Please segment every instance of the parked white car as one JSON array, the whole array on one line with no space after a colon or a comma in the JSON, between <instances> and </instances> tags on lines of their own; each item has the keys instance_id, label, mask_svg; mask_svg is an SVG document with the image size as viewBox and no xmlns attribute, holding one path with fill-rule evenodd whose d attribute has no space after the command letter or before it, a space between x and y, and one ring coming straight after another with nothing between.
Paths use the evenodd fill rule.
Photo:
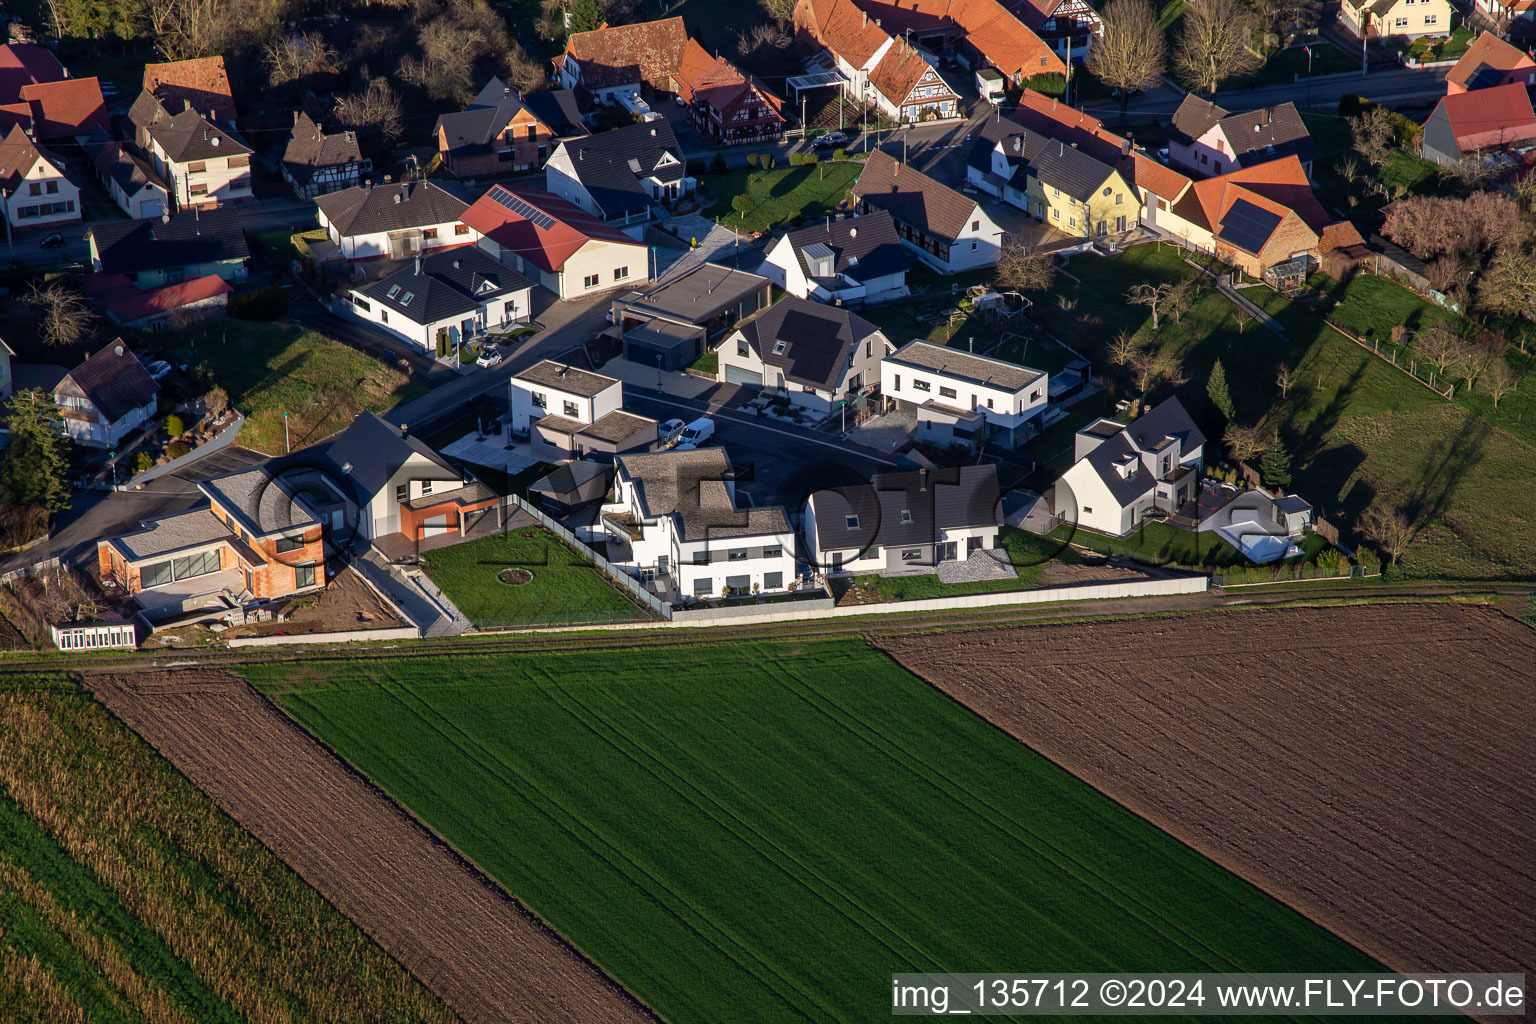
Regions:
<instances>
[{"instance_id":1,"label":"parked white car","mask_svg":"<svg viewBox=\"0 0 1536 1024\"><path fill-rule=\"evenodd\" d=\"M501 362L503 357L499 349L495 347L488 347L482 351L480 355L476 360L477 365L483 367L488 367L493 366Z\"/></svg>"}]
</instances>

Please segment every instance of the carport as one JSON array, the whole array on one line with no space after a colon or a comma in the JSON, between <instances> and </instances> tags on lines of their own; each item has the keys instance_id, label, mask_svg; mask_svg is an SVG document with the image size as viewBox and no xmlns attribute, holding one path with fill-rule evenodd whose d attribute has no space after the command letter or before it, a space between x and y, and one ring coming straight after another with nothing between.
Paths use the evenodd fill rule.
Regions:
<instances>
[{"instance_id":1,"label":"carport","mask_svg":"<svg viewBox=\"0 0 1536 1024\"><path fill-rule=\"evenodd\" d=\"M705 339L703 328L660 319L653 319L628 330L623 336L624 358L641 366L657 366L668 371L681 371L702 356Z\"/></svg>"}]
</instances>

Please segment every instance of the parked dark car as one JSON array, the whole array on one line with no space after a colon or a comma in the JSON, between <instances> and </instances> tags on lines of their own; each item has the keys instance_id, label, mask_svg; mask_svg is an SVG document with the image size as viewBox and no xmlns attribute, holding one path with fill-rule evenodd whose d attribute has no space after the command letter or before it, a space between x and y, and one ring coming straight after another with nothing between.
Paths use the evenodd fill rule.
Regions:
<instances>
[{"instance_id":1,"label":"parked dark car","mask_svg":"<svg viewBox=\"0 0 1536 1024\"><path fill-rule=\"evenodd\" d=\"M65 243L64 237L60 234L56 233L45 237L41 243L41 249L49 249L62 248Z\"/></svg>"}]
</instances>

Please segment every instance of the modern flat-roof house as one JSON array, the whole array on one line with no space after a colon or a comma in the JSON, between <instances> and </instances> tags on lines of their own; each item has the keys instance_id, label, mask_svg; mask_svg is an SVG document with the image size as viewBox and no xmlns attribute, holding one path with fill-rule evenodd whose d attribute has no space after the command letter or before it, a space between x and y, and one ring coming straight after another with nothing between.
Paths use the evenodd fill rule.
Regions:
<instances>
[{"instance_id":1,"label":"modern flat-roof house","mask_svg":"<svg viewBox=\"0 0 1536 1024\"><path fill-rule=\"evenodd\" d=\"M102 132L92 136L85 149L91 156L98 178L119 207L133 219L158 218L171 209L169 187L150 162L125 144L109 138Z\"/></svg>"},{"instance_id":2,"label":"modern flat-roof house","mask_svg":"<svg viewBox=\"0 0 1536 1024\"><path fill-rule=\"evenodd\" d=\"M966 560L979 551L996 550L1002 521L1001 494L994 462L956 468L876 474L867 485L822 489L811 494L804 505L802 524L811 564L826 574L877 572L888 574L932 572L939 563Z\"/></svg>"},{"instance_id":3,"label":"modern flat-roof house","mask_svg":"<svg viewBox=\"0 0 1536 1024\"><path fill-rule=\"evenodd\" d=\"M646 225L652 218L654 204L693 193L697 181L687 175L684 154L668 122L658 119L560 143L545 166L546 189L610 225L621 227L637 239L643 236Z\"/></svg>"},{"instance_id":4,"label":"modern flat-roof house","mask_svg":"<svg viewBox=\"0 0 1536 1024\"><path fill-rule=\"evenodd\" d=\"M796 406L818 416L826 416L879 382L881 361L895 348L879 328L852 312L787 295L761 313L737 326L719 347L718 381L776 389Z\"/></svg>"},{"instance_id":5,"label":"modern flat-roof house","mask_svg":"<svg viewBox=\"0 0 1536 1024\"><path fill-rule=\"evenodd\" d=\"M689 106L694 129L700 136L720 145L734 145L755 142L778 141L786 124L782 100L753 78L745 75L725 58L711 55L696 42L689 38L677 76L677 98Z\"/></svg>"},{"instance_id":6,"label":"modern flat-roof house","mask_svg":"<svg viewBox=\"0 0 1536 1024\"><path fill-rule=\"evenodd\" d=\"M295 122L281 161L281 173L299 198L309 198L361 185L365 174L371 172L371 161L363 158L355 133L347 130L327 133L304 112L295 113Z\"/></svg>"},{"instance_id":7,"label":"modern flat-roof house","mask_svg":"<svg viewBox=\"0 0 1536 1024\"><path fill-rule=\"evenodd\" d=\"M469 204L459 195L437 183L427 180L350 188L316 197L319 223L345 259L352 261L379 258L404 259L432 249L472 244L477 237L461 218Z\"/></svg>"},{"instance_id":8,"label":"modern flat-roof house","mask_svg":"<svg viewBox=\"0 0 1536 1024\"><path fill-rule=\"evenodd\" d=\"M1451 94L1440 99L1424 126L1421 138L1421 156L1443 166L1453 166L1465 158L1486 151L1495 151L1536 140L1536 120L1529 89L1516 81L1468 92Z\"/></svg>"},{"instance_id":9,"label":"modern flat-roof house","mask_svg":"<svg viewBox=\"0 0 1536 1024\"><path fill-rule=\"evenodd\" d=\"M114 448L129 434L154 418L157 412L159 387L136 356L122 340L118 339L99 350L63 377L52 393L63 420L65 433L79 444L100 449Z\"/></svg>"},{"instance_id":10,"label":"modern flat-roof house","mask_svg":"<svg viewBox=\"0 0 1536 1024\"><path fill-rule=\"evenodd\" d=\"M511 189L496 184L462 214L463 221L477 236L477 246L525 274L563 300L626 286L631 287L649 281L649 250L633 236L547 191L528 188Z\"/></svg>"},{"instance_id":11,"label":"modern flat-roof house","mask_svg":"<svg viewBox=\"0 0 1536 1024\"><path fill-rule=\"evenodd\" d=\"M916 411L918 440L941 446L964 444L978 449L988 443L1007 449L1017 448L1039 432L1041 419L1049 400L1049 379L1043 371L922 341L913 341L883 359L880 372L881 394L889 405Z\"/></svg>"},{"instance_id":12,"label":"modern flat-roof house","mask_svg":"<svg viewBox=\"0 0 1536 1024\"><path fill-rule=\"evenodd\" d=\"M623 411L623 386L620 380L547 359L509 378L510 424L515 433L527 432L534 455L549 461L587 456L594 453L609 456L649 449L658 439L657 421Z\"/></svg>"},{"instance_id":13,"label":"modern flat-roof house","mask_svg":"<svg viewBox=\"0 0 1536 1024\"><path fill-rule=\"evenodd\" d=\"M571 33L565 51L554 58L555 77L561 88L587 94L595 102L609 106L625 103L632 108L643 95L668 94L677 92L676 76L689 38L682 17L670 17L647 22L603 26L595 30Z\"/></svg>"},{"instance_id":14,"label":"modern flat-roof house","mask_svg":"<svg viewBox=\"0 0 1536 1024\"><path fill-rule=\"evenodd\" d=\"M1536 87L1536 59L1490 32L1483 31L1446 75L1447 94L1452 95L1512 83ZM1479 0L1479 5L1490 3L1497 7L1496 0Z\"/></svg>"},{"instance_id":15,"label":"modern flat-roof house","mask_svg":"<svg viewBox=\"0 0 1536 1024\"><path fill-rule=\"evenodd\" d=\"M461 247L424 254L384 277L353 289L347 296L347 311L431 352L454 353L458 346L490 330L507 328L530 319L532 281L475 247Z\"/></svg>"},{"instance_id":16,"label":"modern flat-roof house","mask_svg":"<svg viewBox=\"0 0 1536 1024\"><path fill-rule=\"evenodd\" d=\"M1448 0L1343 0L1340 6L1339 23L1357 38L1383 39L1393 36L1411 40L1422 36L1449 35L1453 28L1452 21L1454 9Z\"/></svg>"},{"instance_id":17,"label":"modern flat-roof house","mask_svg":"<svg viewBox=\"0 0 1536 1024\"><path fill-rule=\"evenodd\" d=\"M1316 147L1294 103L1288 102L1251 111L1232 113L1210 101L1188 93L1174 114L1169 135L1169 155L1171 162L1182 170L1205 176L1219 175L1226 172L1292 156L1297 157L1310 179Z\"/></svg>"},{"instance_id":18,"label":"modern flat-roof house","mask_svg":"<svg viewBox=\"0 0 1536 1024\"><path fill-rule=\"evenodd\" d=\"M789 232L769 247L760 271L792 296L856 308L896 300L909 294L905 277L914 257L899 236L890 213L880 210L861 217L849 217Z\"/></svg>"},{"instance_id":19,"label":"modern flat-roof house","mask_svg":"<svg viewBox=\"0 0 1536 1024\"><path fill-rule=\"evenodd\" d=\"M19 99L31 108L31 135L43 143L71 140L82 141L99 128L107 126L107 112L98 79L91 77L29 84L22 87Z\"/></svg>"},{"instance_id":20,"label":"modern flat-roof house","mask_svg":"<svg viewBox=\"0 0 1536 1024\"><path fill-rule=\"evenodd\" d=\"M494 75L464 111L440 115L434 133L444 166L455 177L466 178L542 168L556 141L588 134L582 125L575 94L571 89L521 95Z\"/></svg>"},{"instance_id":21,"label":"modern flat-roof house","mask_svg":"<svg viewBox=\"0 0 1536 1024\"><path fill-rule=\"evenodd\" d=\"M82 218L78 187L65 173L64 160L38 147L20 126L13 126L0 144L0 197L4 204L4 214L13 231L53 227L79 222Z\"/></svg>"},{"instance_id":22,"label":"modern flat-roof house","mask_svg":"<svg viewBox=\"0 0 1536 1024\"><path fill-rule=\"evenodd\" d=\"M108 274L124 274L143 291L213 274L234 285L246 281L249 250L235 209L194 209L162 218L148 218L132 221L93 221L87 233L93 271Z\"/></svg>"},{"instance_id":23,"label":"modern flat-roof house","mask_svg":"<svg viewBox=\"0 0 1536 1024\"><path fill-rule=\"evenodd\" d=\"M157 173L168 184L175 209L215 206L251 200L252 196L250 160L253 150L236 135L231 122L217 122L202 113L187 98L175 110L147 90L133 104L127 116L135 127L135 142L144 150Z\"/></svg>"},{"instance_id":24,"label":"modern flat-roof house","mask_svg":"<svg viewBox=\"0 0 1536 1024\"><path fill-rule=\"evenodd\" d=\"M1077 432L1074 447L1074 463L1055 485L1052 512L1079 526L1112 536L1123 536L1136 530L1153 509L1174 513L1197 496L1205 439L1177 398L1168 398L1128 425L1109 419L1096 420Z\"/></svg>"},{"instance_id":25,"label":"modern flat-roof house","mask_svg":"<svg viewBox=\"0 0 1536 1024\"><path fill-rule=\"evenodd\" d=\"M782 507L738 507L733 471L725 452L719 448L620 455L616 460L614 500L601 506L601 525L608 537L608 560L635 575L666 599L700 599L785 590L795 578L795 533Z\"/></svg>"},{"instance_id":26,"label":"modern flat-roof house","mask_svg":"<svg viewBox=\"0 0 1536 1024\"><path fill-rule=\"evenodd\" d=\"M654 365L663 370L680 371L700 357L710 339L771 304L771 282L767 278L711 263L703 263L667 278L642 291L629 292L614 299L612 319L622 336L625 359L648 367Z\"/></svg>"},{"instance_id":27,"label":"modern flat-roof house","mask_svg":"<svg viewBox=\"0 0 1536 1024\"><path fill-rule=\"evenodd\" d=\"M879 150L871 153L852 191L862 214L882 210L892 215L899 237L919 258L941 273L952 273L995 264L1003 241L1003 230L982 210L976 200L944 185Z\"/></svg>"}]
</instances>

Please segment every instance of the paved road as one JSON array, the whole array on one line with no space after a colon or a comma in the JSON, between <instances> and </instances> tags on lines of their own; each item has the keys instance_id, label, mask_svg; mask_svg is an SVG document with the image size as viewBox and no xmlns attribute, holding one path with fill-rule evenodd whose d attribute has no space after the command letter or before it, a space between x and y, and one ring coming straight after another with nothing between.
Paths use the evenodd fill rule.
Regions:
<instances>
[{"instance_id":1,"label":"paved road","mask_svg":"<svg viewBox=\"0 0 1536 1024\"><path fill-rule=\"evenodd\" d=\"M6 560L0 568L28 565L56 556L72 560L93 551L97 539L134 530L142 520L176 514L193 507L205 499L196 486L196 480L244 469L263 461L266 457L239 447L231 447L205 457L190 465L152 481L139 490L114 492L94 491L75 493L70 507L56 517L54 534L47 543Z\"/></svg>"},{"instance_id":2,"label":"paved road","mask_svg":"<svg viewBox=\"0 0 1536 1024\"><path fill-rule=\"evenodd\" d=\"M1366 75L1350 74L1304 78L1298 82L1267 86L1255 89L1217 91L1215 101L1230 110L1248 110L1290 101L1304 108L1334 108L1345 95L1357 95L1382 103L1407 103L1430 100L1444 94L1447 67L1411 69L1400 66ZM1172 115L1184 97L1181 91L1165 85L1133 97L1128 106L1132 115ZM1108 100L1084 105L1084 109L1112 125L1118 121L1120 110L1118 101Z\"/></svg>"}]
</instances>

